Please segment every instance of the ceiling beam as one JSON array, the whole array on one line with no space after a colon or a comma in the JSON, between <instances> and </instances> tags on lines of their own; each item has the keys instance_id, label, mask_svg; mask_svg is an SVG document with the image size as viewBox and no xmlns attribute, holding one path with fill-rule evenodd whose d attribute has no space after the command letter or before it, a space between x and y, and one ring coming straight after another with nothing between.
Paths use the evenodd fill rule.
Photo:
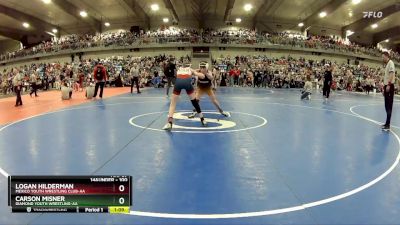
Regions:
<instances>
[{"instance_id":1,"label":"ceiling beam","mask_svg":"<svg viewBox=\"0 0 400 225\"><path fill-rule=\"evenodd\" d=\"M376 33L373 36L373 41L374 43L378 43L387 39L398 37L400 36L400 26L397 26L390 28L386 30Z\"/></svg>"},{"instance_id":2,"label":"ceiling beam","mask_svg":"<svg viewBox=\"0 0 400 225\"><path fill-rule=\"evenodd\" d=\"M228 22L230 19L231 14L235 1L236 0L228 0L226 7L226 8L224 16L224 22Z\"/></svg>"},{"instance_id":3,"label":"ceiling beam","mask_svg":"<svg viewBox=\"0 0 400 225\"><path fill-rule=\"evenodd\" d=\"M218 1L215 1L214 15L217 15Z\"/></svg>"},{"instance_id":4,"label":"ceiling beam","mask_svg":"<svg viewBox=\"0 0 400 225\"><path fill-rule=\"evenodd\" d=\"M168 9L172 17L174 22L177 23L179 22L179 18L173 5L171 1L172 0L164 0L165 7Z\"/></svg>"},{"instance_id":5,"label":"ceiling beam","mask_svg":"<svg viewBox=\"0 0 400 225\"><path fill-rule=\"evenodd\" d=\"M22 22L26 22L30 24L34 29L39 30L44 33L46 31L50 32L55 28L60 29L57 26L47 22L38 18L25 13L9 7L2 5L0 5L0 13L4 14L17 20Z\"/></svg>"},{"instance_id":6,"label":"ceiling beam","mask_svg":"<svg viewBox=\"0 0 400 225\"><path fill-rule=\"evenodd\" d=\"M6 27L4 26L0 26L0 35L3 36L8 37L8 38L22 42L25 46L36 42L40 42L44 40L49 40L52 36L44 32L37 33L39 32L32 30L21 30L13 28Z\"/></svg>"},{"instance_id":7,"label":"ceiling beam","mask_svg":"<svg viewBox=\"0 0 400 225\"><path fill-rule=\"evenodd\" d=\"M308 27L312 26L317 19L319 19L319 13L323 11L324 11L328 14L330 14L334 12L335 11L346 2L348 1L346 0L331 0L326 4L321 7L317 10L315 11L309 16L302 21L304 24L302 31Z\"/></svg>"},{"instance_id":8,"label":"ceiling beam","mask_svg":"<svg viewBox=\"0 0 400 225\"><path fill-rule=\"evenodd\" d=\"M188 11L187 1L184 0L182 1L185 9L185 15L188 15L189 14Z\"/></svg>"},{"instance_id":9,"label":"ceiling beam","mask_svg":"<svg viewBox=\"0 0 400 225\"><path fill-rule=\"evenodd\" d=\"M137 1L138 0L122 0L123 3L126 4L131 11L144 22L147 29L150 29L150 19L146 12L144 10Z\"/></svg>"},{"instance_id":10,"label":"ceiling beam","mask_svg":"<svg viewBox=\"0 0 400 225\"><path fill-rule=\"evenodd\" d=\"M52 0L52 2L62 10L68 14L72 16L77 19L77 20L82 21L90 25L93 30L97 32L101 32L102 30L102 22L92 16L88 13L88 16L85 18L81 17L80 14L81 9L78 8L78 7L66 0Z\"/></svg>"},{"instance_id":11,"label":"ceiling beam","mask_svg":"<svg viewBox=\"0 0 400 225\"><path fill-rule=\"evenodd\" d=\"M348 25L343 27L342 30L343 31L351 30L352 31L360 31L364 29L370 25L375 23L395 13L400 11L400 1L397 2L397 3L386 7L376 11L378 12L382 12L382 17L380 18L362 18Z\"/></svg>"},{"instance_id":12,"label":"ceiling beam","mask_svg":"<svg viewBox=\"0 0 400 225\"><path fill-rule=\"evenodd\" d=\"M192 6L193 14L196 19L199 23L199 27L202 28L204 28L205 18L206 13L210 10L210 0L192 0L191 2Z\"/></svg>"},{"instance_id":13,"label":"ceiling beam","mask_svg":"<svg viewBox=\"0 0 400 225\"><path fill-rule=\"evenodd\" d=\"M275 25L278 24L288 26L293 26L293 25L297 26L298 24L298 20L286 19L279 19L275 17L269 16L265 16L261 18L260 18L256 21L257 25L259 23L265 23L261 25L265 26L266 25L272 28L274 24Z\"/></svg>"},{"instance_id":14,"label":"ceiling beam","mask_svg":"<svg viewBox=\"0 0 400 225\"><path fill-rule=\"evenodd\" d=\"M257 21L258 21L261 16L261 15L275 2L271 0L265 0L261 6L259 7L254 16L252 22L253 20L253 28L257 27L256 26ZM263 23L262 25L264 25Z\"/></svg>"}]
</instances>

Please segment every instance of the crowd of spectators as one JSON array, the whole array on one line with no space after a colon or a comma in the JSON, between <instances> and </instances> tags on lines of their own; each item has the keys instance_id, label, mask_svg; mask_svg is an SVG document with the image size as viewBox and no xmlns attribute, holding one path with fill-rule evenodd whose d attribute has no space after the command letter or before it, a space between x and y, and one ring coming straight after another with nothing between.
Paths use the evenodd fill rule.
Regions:
<instances>
[{"instance_id":1,"label":"crowd of spectators","mask_svg":"<svg viewBox=\"0 0 400 225\"><path fill-rule=\"evenodd\" d=\"M290 33L285 32L281 33L269 34L264 34L265 38L273 44L280 45L284 45L293 47L321 49L340 52L345 53L362 54L369 55L377 57L381 57L382 53L380 49L375 46L364 46L354 43L350 42L338 37L330 36L321 36L315 35L306 37L301 35ZM400 63L400 54L394 51L390 51L391 58Z\"/></svg>"},{"instance_id":2,"label":"crowd of spectators","mask_svg":"<svg viewBox=\"0 0 400 225\"><path fill-rule=\"evenodd\" d=\"M205 30L191 29L183 29L172 27L168 28L148 31L147 32L133 33L122 30L115 32L92 35L67 35L55 40L44 42L36 46L0 55L0 61L46 53L57 52L64 50L73 50L97 47L123 46L142 45L153 43L165 44L166 43L207 43L253 45L251 44L260 43L304 48L327 49L346 53L363 54L375 56L380 56L381 52L377 47L371 46L362 46L336 37L326 36L311 36L306 37L298 34L289 33L285 32L281 33L262 33L249 29L227 30L203 29ZM400 62L400 53L392 51L391 54L393 59Z\"/></svg>"},{"instance_id":3,"label":"crowd of spectators","mask_svg":"<svg viewBox=\"0 0 400 225\"><path fill-rule=\"evenodd\" d=\"M325 69L327 64L333 67L333 80L332 89L336 90L359 91L367 91L370 84L379 93L383 85L383 68L379 67L372 67L365 65L352 65L344 63L339 63L326 60L317 61L300 58L296 59L291 57L273 58L269 58L265 56L237 56L235 57L222 57L213 60L214 67L219 68L221 72L222 82L220 83L224 86L234 86L245 87L249 86L256 87L283 88L302 88L308 74L314 83L314 87L322 86ZM397 91L399 88L399 80L397 80L396 85Z\"/></svg>"},{"instance_id":4,"label":"crowd of spectators","mask_svg":"<svg viewBox=\"0 0 400 225\"><path fill-rule=\"evenodd\" d=\"M138 37L129 32L123 31L117 31L119 32L101 34L93 35L75 35L77 34L63 36L58 39L50 41L43 42L33 47L21 49L17 51L7 53L0 55L0 60L4 60L33 55L47 53L58 52L64 50L73 50L90 48L104 46L104 47L113 46L127 46L132 45L137 38Z\"/></svg>"},{"instance_id":5,"label":"crowd of spectators","mask_svg":"<svg viewBox=\"0 0 400 225\"><path fill-rule=\"evenodd\" d=\"M23 92L27 92L32 86L31 78L33 73L37 77L36 86L40 89L44 90L53 89L60 89L63 84L77 90L81 90L93 82L93 69L97 62L101 62L106 67L108 76L107 86L117 86L115 87L129 86L131 81L129 70L135 62L140 67L140 87L150 86L155 87L164 87L166 80L164 73L164 69L170 56L161 55L152 57L133 57L129 56L125 57L110 57L102 59L86 59L72 63L62 63L58 62L50 63L34 63L16 68L5 69L0 72L0 90L2 94L9 94L13 92L13 78L18 72L24 77L22 86ZM176 58L178 63L186 59L190 60L189 56Z\"/></svg>"},{"instance_id":6,"label":"crowd of spectators","mask_svg":"<svg viewBox=\"0 0 400 225\"><path fill-rule=\"evenodd\" d=\"M383 78L383 68L364 65L353 65L325 60L317 61L300 58L296 59L291 57L271 58L261 55L253 56L220 57L212 60L213 68L218 68L220 75L219 86L223 86L279 88L302 88L307 76L311 76L315 88L322 85L326 64L333 65L333 80L332 89L336 90L359 91L366 91L370 84L377 92L381 91ZM91 59L77 60L73 63L62 63L58 62L48 63L34 63L16 68L5 69L0 72L0 90L2 94L9 94L13 92L13 77L18 73L24 77L22 87L23 91L27 92L32 87L31 78L33 73L36 78L36 87L43 90L54 89L60 89L63 84L78 90L82 90L93 82L93 68L100 60L106 68L109 79L106 86L130 86L131 80L129 70L135 62L140 67L140 76L139 83L141 87L164 87L167 81L164 71L170 56L161 55L152 57L128 57L115 56L102 59ZM176 58L176 64L190 59L189 56ZM398 79L395 85L399 90Z\"/></svg>"}]
</instances>

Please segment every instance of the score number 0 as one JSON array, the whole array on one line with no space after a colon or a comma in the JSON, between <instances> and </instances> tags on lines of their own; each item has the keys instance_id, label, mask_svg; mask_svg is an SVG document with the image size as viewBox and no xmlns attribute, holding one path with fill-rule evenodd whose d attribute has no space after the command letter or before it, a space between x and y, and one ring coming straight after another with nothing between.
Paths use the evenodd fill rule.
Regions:
<instances>
[{"instance_id":1,"label":"score number 0","mask_svg":"<svg viewBox=\"0 0 400 225\"><path fill-rule=\"evenodd\" d=\"M123 185L119 185L118 189L120 192L124 192L125 188L125 186ZM119 200L118 200L121 205L123 205L125 203L125 199L122 197L120 197Z\"/></svg>"}]
</instances>

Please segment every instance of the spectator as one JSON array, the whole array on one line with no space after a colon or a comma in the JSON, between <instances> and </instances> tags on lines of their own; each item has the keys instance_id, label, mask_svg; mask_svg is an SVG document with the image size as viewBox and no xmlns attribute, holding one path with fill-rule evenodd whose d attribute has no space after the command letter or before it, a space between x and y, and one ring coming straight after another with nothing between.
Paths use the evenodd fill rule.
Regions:
<instances>
[{"instance_id":1,"label":"spectator","mask_svg":"<svg viewBox=\"0 0 400 225\"><path fill-rule=\"evenodd\" d=\"M37 93L38 81L37 73L35 72L33 72L30 77L31 90L30 95L32 98L32 94L35 93L35 97L38 97Z\"/></svg>"},{"instance_id":2,"label":"spectator","mask_svg":"<svg viewBox=\"0 0 400 225\"><path fill-rule=\"evenodd\" d=\"M100 87L100 92L99 97L102 98L103 96L103 91L105 83L107 80L107 71L105 67L103 66L103 62L101 62L100 59L94 69L94 78L96 82L95 87L95 89L93 97L96 98L99 87Z\"/></svg>"},{"instance_id":3,"label":"spectator","mask_svg":"<svg viewBox=\"0 0 400 225\"><path fill-rule=\"evenodd\" d=\"M307 75L306 82L305 82L301 97L301 101L302 100L306 99L311 100L311 96L312 86L311 79L310 75Z\"/></svg>"},{"instance_id":4,"label":"spectator","mask_svg":"<svg viewBox=\"0 0 400 225\"><path fill-rule=\"evenodd\" d=\"M168 98L169 96L169 90L171 86L171 84L175 84L176 74L176 66L174 62L174 58L170 57L166 66L165 67L164 73L167 78L167 87L166 94Z\"/></svg>"},{"instance_id":5,"label":"spectator","mask_svg":"<svg viewBox=\"0 0 400 225\"><path fill-rule=\"evenodd\" d=\"M23 105L21 96L22 86L22 82L23 78L22 74L18 71L16 71L16 74L13 79L13 84L16 95L16 102L15 107L21 106Z\"/></svg>"},{"instance_id":6,"label":"spectator","mask_svg":"<svg viewBox=\"0 0 400 225\"><path fill-rule=\"evenodd\" d=\"M68 86L67 82L63 82L63 84L61 88L61 99L64 100L68 100L72 98L72 91L73 91L71 87Z\"/></svg>"},{"instance_id":7,"label":"spectator","mask_svg":"<svg viewBox=\"0 0 400 225\"><path fill-rule=\"evenodd\" d=\"M370 91L372 90L374 86L374 82L372 78L371 80L371 78L368 74L366 81L366 90L365 90L368 95L369 95Z\"/></svg>"}]
</instances>

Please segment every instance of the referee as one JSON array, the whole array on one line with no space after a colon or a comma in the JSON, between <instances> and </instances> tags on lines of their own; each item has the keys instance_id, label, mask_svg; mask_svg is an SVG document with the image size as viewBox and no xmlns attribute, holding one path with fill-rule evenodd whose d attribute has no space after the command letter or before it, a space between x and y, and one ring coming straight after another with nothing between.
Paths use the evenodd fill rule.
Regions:
<instances>
[{"instance_id":1,"label":"referee","mask_svg":"<svg viewBox=\"0 0 400 225\"><path fill-rule=\"evenodd\" d=\"M167 78L167 85L166 96L169 97L169 90L171 86L171 84L175 85L176 77L176 66L173 61L174 61L174 58L172 57L169 58L168 63L165 68L164 73Z\"/></svg>"},{"instance_id":2,"label":"referee","mask_svg":"<svg viewBox=\"0 0 400 225\"><path fill-rule=\"evenodd\" d=\"M390 123L392 111L394 95L395 70L395 67L393 61L391 60L388 52L383 52L382 56L383 60L386 65L384 73L384 87L382 91L383 91L385 106L386 113L387 115L386 122L382 127L383 130L388 131L390 130Z\"/></svg>"},{"instance_id":3,"label":"referee","mask_svg":"<svg viewBox=\"0 0 400 225\"><path fill-rule=\"evenodd\" d=\"M333 78L332 75L332 66L328 64L325 64L325 68L326 70L324 74L324 78L323 93L324 98L325 96L325 101L327 101L329 97L331 87Z\"/></svg>"},{"instance_id":4,"label":"referee","mask_svg":"<svg viewBox=\"0 0 400 225\"><path fill-rule=\"evenodd\" d=\"M139 94L141 93L139 89L139 77L140 71L138 66L137 63L134 63L132 67L130 69L131 85L131 93L133 93L133 88L134 84L136 84L137 94Z\"/></svg>"},{"instance_id":5,"label":"referee","mask_svg":"<svg viewBox=\"0 0 400 225\"><path fill-rule=\"evenodd\" d=\"M23 76L20 71L17 71L12 81L17 98L16 97L16 102L15 107L21 106L23 105L21 95L22 88L22 84Z\"/></svg>"}]
</instances>

